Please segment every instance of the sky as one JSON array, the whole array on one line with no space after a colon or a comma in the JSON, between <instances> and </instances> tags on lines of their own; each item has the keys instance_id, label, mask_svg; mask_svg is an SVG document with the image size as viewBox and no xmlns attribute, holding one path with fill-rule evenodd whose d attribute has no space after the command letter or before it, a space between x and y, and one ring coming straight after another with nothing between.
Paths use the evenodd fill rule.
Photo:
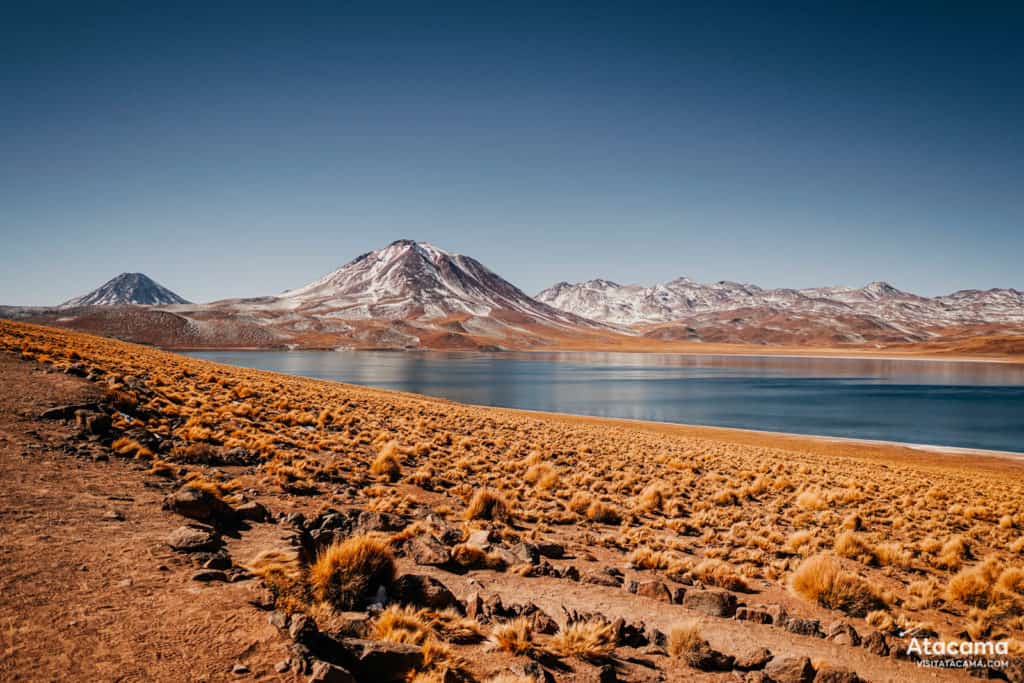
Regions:
<instances>
[{"instance_id":1,"label":"sky","mask_svg":"<svg viewBox=\"0 0 1024 683\"><path fill-rule=\"evenodd\" d=\"M142 271L192 301L270 294L302 285L360 255L402 237L473 256L531 294L553 283L597 277L650 284L683 275L702 281L735 280L769 286L861 285L877 279L929 296L965 288L1024 287L1024 7L1018 3L868 2L750 3L454 3L438 2L174 3L82 2L7 3L0 19L0 304L49 305L86 292L122 271Z\"/></svg>"}]
</instances>

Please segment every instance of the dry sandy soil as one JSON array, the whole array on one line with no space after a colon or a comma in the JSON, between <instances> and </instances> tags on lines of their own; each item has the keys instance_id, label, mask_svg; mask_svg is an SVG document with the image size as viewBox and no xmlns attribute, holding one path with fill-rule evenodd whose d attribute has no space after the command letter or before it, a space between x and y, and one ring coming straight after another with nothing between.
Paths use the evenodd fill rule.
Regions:
<instances>
[{"instance_id":1,"label":"dry sandy soil","mask_svg":"<svg viewBox=\"0 0 1024 683\"><path fill-rule=\"evenodd\" d=\"M884 681L969 680L964 672L921 668L903 655L910 636L1006 641L1018 667L1024 599L1024 463L1007 458L939 454L892 446L479 408L421 397L222 366L120 342L37 326L0 322L0 473L2 661L2 680L314 680L519 681L857 680ZM168 545L173 531L187 524L212 547L175 550ZM1019 667L992 673L1019 681Z\"/></svg>"}]
</instances>

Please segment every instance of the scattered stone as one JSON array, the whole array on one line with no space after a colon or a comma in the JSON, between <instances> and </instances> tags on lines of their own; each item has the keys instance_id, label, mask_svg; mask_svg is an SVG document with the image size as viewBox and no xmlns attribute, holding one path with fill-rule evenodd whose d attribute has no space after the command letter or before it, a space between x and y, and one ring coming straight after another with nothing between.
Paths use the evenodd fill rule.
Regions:
<instances>
[{"instance_id":1,"label":"scattered stone","mask_svg":"<svg viewBox=\"0 0 1024 683\"><path fill-rule=\"evenodd\" d=\"M266 507L260 503L255 501L250 501L235 508L235 511L239 518L247 521L258 522L264 522L270 519L270 515Z\"/></svg>"},{"instance_id":2,"label":"scattered stone","mask_svg":"<svg viewBox=\"0 0 1024 683\"><path fill-rule=\"evenodd\" d=\"M214 523L226 523L234 521L236 517L234 510L221 499L209 491L191 486L185 485L167 498L164 503L164 508L188 518Z\"/></svg>"},{"instance_id":3,"label":"scattered stone","mask_svg":"<svg viewBox=\"0 0 1024 683\"><path fill-rule=\"evenodd\" d=\"M250 673L249 667L244 664L238 663L232 667L232 673L236 675L244 675Z\"/></svg>"},{"instance_id":4,"label":"scattered stone","mask_svg":"<svg viewBox=\"0 0 1024 683\"><path fill-rule=\"evenodd\" d=\"M693 663L694 668L704 671L731 671L734 667L734 657L712 649L706 649L699 653L698 658Z\"/></svg>"},{"instance_id":5,"label":"scattered stone","mask_svg":"<svg viewBox=\"0 0 1024 683\"><path fill-rule=\"evenodd\" d=\"M112 426L111 418L107 414L78 409L75 413L76 426L84 433L99 436L104 436L111 430Z\"/></svg>"},{"instance_id":6,"label":"scattered stone","mask_svg":"<svg viewBox=\"0 0 1024 683\"><path fill-rule=\"evenodd\" d=\"M288 672L291 666L291 660L287 658L274 665L274 670L279 673L284 673Z\"/></svg>"},{"instance_id":7,"label":"scattered stone","mask_svg":"<svg viewBox=\"0 0 1024 683\"><path fill-rule=\"evenodd\" d=\"M80 410L91 411L97 411L100 406L96 403L86 403L84 404L77 404L58 406L43 411L39 416L43 419L54 419L67 420L73 418L76 411Z\"/></svg>"},{"instance_id":8,"label":"scattered stone","mask_svg":"<svg viewBox=\"0 0 1024 683\"><path fill-rule=\"evenodd\" d=\"M813 637L824 638L825 634L821 628L820 621L816 619L812 619L790 618L785 625L785 629L790 632L799 635Z\"/></svg>"},{"instance_id":9,"label":"scattered stone","mask_svg":"<svg viewBox=\"0 0 1024 683\"><path fill-rule=\"evenodd\" d=\"M359 513L356 524L356 530L360 533L364 533L376 531L389 532L399 531L405 528L408 524L406 519L398 515L382 512L365 510Z\"/></svg>"},{"instance_id":10,"label":"scattered stone","mask_svg":"<svg viewBox=\"0 0 1024 683\"><path fill-rule=\"evenodd\" d=\"M855 647L861 645L861 639L858 633L849 623L840 621L831 625L828 631L827 640L843 645L847 645Z\"/></svg>"},{"instance_id":11,"label":"scattered stone","mask_svg":"<svg viewBox=\"0 0 1024 683\"><path fill-rule=\"evenodd\" d=\"M280 631L284 632L288 630L290 619L289 615L285 612L280 610L276 610L268 616L268 623L269 623Z\"/></svg>"},{"instance_id":12,"label":"scattered stone","mask_svg":"<svg viewBox=\"0 0 1024 683\"><path fill-rule=\"evenodd\" d=\"M203 563L203 569L226 570L232 568L232 562L229 555L223 552L220 552L215 554Z\"/></svg>"},{"instance_id":13,"label":"scattered stone","mask_svg":"<svg viewBox=\"0 0 1024 683\"><path fill-rule=\"evenodd\" d=\"M418 565L431 566L441 566L446 564L452 559L447 547L436 538L428 533L410 538L406 545L406 551L409 557Z\"/></svg>"},{"instance_id":14,"label":"scattered stone","mask_svg":"<svg viewBox=\"0 0 1024 683\"><path fill-rule=\"evenodd\" d=\"M607 663L601 666L598 676L599 683L615 683L619 680L617 674L614 664L611 663Z\"/></svg>"},{"instance_id":15,"label":"scattered stone","mask_svg":"<svg viewBox=\"0 0 1024 683\"><path fill-rule=\"evenodd\" d=\"M589 572L582 577L582 582L585 583L617 588L623 585L624 579L622 572L612 567L606 567L596 571Z\"/></svg>"},{"instance_id":16,"label":"scattered stone","mask_svg":"<svg viewBox=\"0 0 1024 683\"><path fill-rule=\"evenodd\" d=\"M672 602L672 594L666 586L662 582L655 580L648 580L644 581L631 581L628 587L629 592L637 594L639 596L666 602Z\"/></svg>"},{"instance_id":17,"label":"scattered stone","mask_svg":"<svg viewBox=\"0 0 1024 683\"><path fill-rule=\"evenodd\" d=\"M815 672L808 657L800 657L790 656L781 658L773 659L766 665L764 672L770 680L776 683L813 683L815 676Z\"/></svg>"},{"instance_id":18,"label":"scattered stone","mask_svg":"<svg viewBox=\"0 0 1024 683\"><path fill-rule=\"evenodd\" d=\"M465 542L466 545L483 550L488 550L491 545L491 536L489 531L485 529L481 529L471 533Z\"/></svg>"},{"instance_id":19,"label":"scattered stone","mask_svg":"<svg viewBox=\"0 0 1024 683\"><path fill-rule=\"evenodd\" d=\"M171 533L168 538L168 544L174 551L190 553L214 550L219 544L219 536L211 529L201 527L197 525L186 525L178 528Z\"/></svg>"},{"instance_id":20,"label":"scattered stone","mask_svg":"<svg viewBox=\"0 0 1024 683\"><path fill-rule=\"evenodd\" d=\"M113 521L124 521L126 517L123 511L111 508L106 511L103 516L103 519Z\"/></svg>"},{"instance_id":21,"label":"scattered stone","mask_svg":"<svg viewBox=\"0 0 1024 683\"><path fill-rule=\"evenodd\" d=\"M218 570L206 570L204 569L192 575L192 580L199 582L228 582L228 577L225 572Z\"/></svg>"},{"instance_id":22,"label":"scattered stone","mask_svg":"<svg viewBox=\"0 0 1024 683\"><path fill-rule=\"evenodd\" d=\"M750 671L763 669L773 658L772 652L768 649L763 647L759 647L750 650L736 657L735 662L735 668L744 671Z\"/></svg>"},{"instance_id":23,"label":"scattered stone","mask_svg":"<svg viewBox=\"0 0 1024 683\"><path fill-rule=\"evenodd\" d=\"M423 656L421 648L414 645L382 641L373 641L361 639L345 639L340 642L342 656L357 679L385 683L404 681L409 673L423 665Z\"/></svg>"},{"instance_id":24,"label":"scattered stone","mask_svg":"<svg viewBox=\"0 0 1024 683\"><path fill-rule=\"evenodd\" d=\"M392 586L392 591L396 600L404 604L410 604L437 609L444 609L448 607L462 608L459 601L444 584L435 578L423 575L404 574L397 579Z\"/></svg>"},{"instance_id":25,"label":"scattered stone","mask_svg":"<svg viewBox=\"0 0 1024 683\"><path fill-rule=\"evenodd\" d=\"M536 546L540 555L552 559L560 559L564 557L565 551L564 546L560 544L551 542L540 543Z\"/></svg>"},{"instance_id":26,"label":"scattered stone","mask_svg":"<svg viewBox=\"0 0 1024 683\"><path fill-rule=\"evenodd\" d=\"M616 643L621 646L638 648L643 647L649 644L649 640L646 631L646 625L642 622L627 623L624 619L620 617L613 622L613 626L616 636Z\"/></svg>"},{"instance_id":27,"label":"scattered stone","mask_svg":"<svg viewBox=\"0 0 1024 683\"><path fill-rule=\"evenodd\" d=\"M835 667L826 664L817 673L814 679L814 683L860 683L861 680L856 673L843 668Z\"/></svg>"},{"instance_id":28,"label":"scattered stone","mask_svg":"<svg viewBox=\"0 0 1024 683\"><path fill-rule=\"evenodd\" d=\"M521 542L510 549L511 554L515 560L512 564L518 563L535 565L539 563L541 555L538 546L532 543Z\"/></svg>"},{"instance_id":29,"label":"scattered stone","mask_svg":"<svg viewBox=\"0 0 1024 683\"><path fill-rule=\"evenodd\" d=\"M771 624L782 627L788 622L789 618L788 612L784 606L776 604L767 606L764 610L772 617Z\"/></svg>"},{"instance_id":30,"label":"scattered stone","mask_svg":"<svg viewBox=\"0 0 1024 683\"><path fill-rule=\"evenodd\" d=\"M487 618L484 612L484 607L483 600L479 592L473 591L466 599L464 603L464 609L466 616L473 619L482 620Z\"/></svg>"},{"instance_id":31,"label":"scattered stone","mask_svg":"<svg viewBox=\"0 0 1024 683\"><path fill-rule=\"evenodd\" d=\"M315 646L319 633L315 620L304 614L294 614L290 620L288 627L288 633L290 638L294 641L311 648Z\"/></svg>"},{"instance_id":32,"label":"scattered stone","mask_svg":"<svg viewBox=\"0 0 1024 683\"><path fill-rule=\"evenodd\" d=\"M357 683L356 679L350 672L343 668L321 660L315 660L312 665L311 675L308 680L309 683ZM288 663L286 660L284 669L276 669L280 672L287 672Z\"/></svg>"},{"instance_id":33,"label":"scattered stone","mask_svg":"<svg viewBox=\"0 0 1024 683\"><path fill-rule=\"evenodd\" d=\"M743 621L748 621L760 624L771 624L773 620L772 616L767 611L746 607L737 608L735 619Z\"/></svg>"},{"instance_id":34,"label":"scattered stone","mask_svg":"<svg viewBox=\"0 0 1024 683\"><path fill-rule=\"evenodd\" d=\"M334 616L331 620L331 626L328 635L337 640L348 638L365 638L369 632L371 619L367 613L363 612L344 612Z\"/></svg>"},{"instance_id":35,"label":"scattered stone","mask_svg":"<svg viewBox=\"0 0 1024 683\"><path fill-rule=\"evenodd\" d=\"M873 631L863 638L861 645L867 650L873 654L884 657L889 655L890 651L886 636L881 631Z\"/></svg>"},{"instance_id":36,"label":"scattered stone","mask_svg":"<svg viewBox=\"0 0 1024 683\"><path fill-rule=\"evenodd\" d=\"M709 590L695 590L686 591L683 603L683 607L711 616L729 618L735 614L737 600L734 594L725 591Z\"/></svg>"}]
</instances>

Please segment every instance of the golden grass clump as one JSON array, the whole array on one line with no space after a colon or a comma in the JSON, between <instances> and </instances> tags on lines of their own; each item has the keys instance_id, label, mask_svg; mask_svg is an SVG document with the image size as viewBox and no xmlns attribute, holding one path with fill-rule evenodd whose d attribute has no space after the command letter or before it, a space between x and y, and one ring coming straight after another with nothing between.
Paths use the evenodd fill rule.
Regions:
<instances>
[{"instance_id":1,"label":"golden grass clump","mask_svg":"<svg viewBox=\"0 0 1024 683\"><path fill-rule=\"evenodd\" d=\"M694 666L710 649L710 644L701 636L699 620L694 619L674 625L670 629L667 635L667 651L671 656L682 660L690 666Z\"/></svg>"},{"instance_id":2,"label":"golden grass clump","mask_svg":"<svg viewBox=\"0 0 1024 683\"><path fill-rule=\"evenodd\" d=\"M691 570L693 574L707 584L735 591L748 592L750 588L746 580L738 574L733 566L723 561L716 559L705 559L699 563Z\"/></svg>"},{"instance_id":3,"label":"golden grass clump","mask_svg":"<svg viewBox=\"0 0 1024 683\"><path fill-rule=\"evenodd\" d=\"M573 656L588 660L597 660L607 657L615 648L615 633L613 624L598 620L588 621L576 621L566 626L553 636L549 642L549 647L553 652L566 657Z\"/></svg>"},{"instance_id":4,"label":"golden grass clump","mask_svg":"<svg viewBox=\"0 0 1024 683\"><path fill-rule=\"evenodd\" d=\"M390 545L370 535L352 536L342 542L334 544L322 550L310 568L308 580L313 595L316 599L327 602L339 609L355 609L361 606L377 587L389 585L394 579L396 570L395 561Z\"/></svg>"},{"instance_id":5,"label":"golden grass clump","mask_svg":"<svg viewBox=\"0 0 1024 683\"><path fill-rule=\"evenodd\" d=\"M507 523L511 523L513 516L511 507L505 498L499 493L492 489L485 488L478 491L472 497L464 514L465 519L470 520L477 519L501 521Z\"/></svg>"},{"instance_id":6,"label":"golden grass clump","mask_svg":"<svg viewBox=\"0 0 1024 683\"><path fill-rule=\"evenodd\" d=\"M590 520L605 524L619 524L621 521L621 516L618 510L614 507L608 504L598 500L594 500L586 509L586 516Z\"/></svg>"},{"instance_id":7,"label":"golden grass clump","mask_svg":"<svg viewBox=\"0 0 1024 683\"><path fill-rule=\"evenodd\" d=\"M870 611L885 607L886 602L869 583L854 573L843 570L839 561L830 553L819 553L804 560L790 577L790 588L796 595L827 608L844 612L853 616L864 616Z\"/></svg>"},{"instance_id":8,"label":"golden grass clump","mask_svg":"<svg viewBox=\"0 0 1024 683\"><path fill-rule=\"evenodd\" d=\"M389 441L382 448L379 453L372 463L370 469L371 473L376 476L387 479L393 482L398 480L401 475L401 464L398 454L398 444L394 441Z\"/></svg>"},{"instance_id":9,"label":"golden grass clump","mask_svg":"<svg viewBox=\"0 0 1024 683\"><path fill-rule=\"evenodd\" d=\"M492 628L490 636L488 640L492 648L499 649L514 655L526 654L533 649L533 638L532 627L529 620L523 616L509 622L498 624Z\"/></svg>"}]
</instances>

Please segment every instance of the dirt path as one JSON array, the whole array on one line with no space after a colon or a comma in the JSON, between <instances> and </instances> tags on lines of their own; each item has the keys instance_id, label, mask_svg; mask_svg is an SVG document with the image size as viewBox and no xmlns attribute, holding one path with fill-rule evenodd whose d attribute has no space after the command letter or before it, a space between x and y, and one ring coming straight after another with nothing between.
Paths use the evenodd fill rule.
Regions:
<instances>
[{"instance_id":1,"label":"dirt path","mask_svg":"<svg viewBox=\"0 0 1024 683\"><path fill-rule=\"evenodd\" d=\"M41 421L35 417L51 406L89 401L96 389L84 380L39 370L36 365L0 355L0 479L4 484L0 502L0 632L0 679L7 681L211 681L228 679L236 662L248 665L254 673L248 680L273 680L273 662L282 659L283 645L264 615L247 603L250 582L206 585L189 580L196 568L168 548L164 539L182 520L160 510L163 490L147 486L147 477L133 463L120 460L94 462L86 445L81 454L63 452L72 429L61 421Z\"/></svg>"}]
</instances>

